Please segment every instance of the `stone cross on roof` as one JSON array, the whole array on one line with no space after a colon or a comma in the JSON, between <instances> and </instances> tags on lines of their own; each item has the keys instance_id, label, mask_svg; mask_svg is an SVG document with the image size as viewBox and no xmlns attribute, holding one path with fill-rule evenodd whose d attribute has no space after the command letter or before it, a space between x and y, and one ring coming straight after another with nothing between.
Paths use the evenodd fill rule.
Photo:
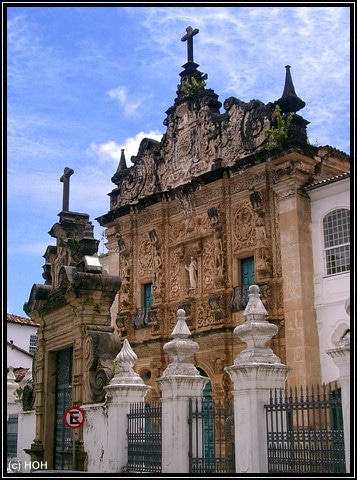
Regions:
<instances>
[{"instance_id":1,"label":"stone cross on roof","mask_svg":"<svg viewBox=\"0 0 357 480\"><path fill-rule=\"evenodd\" d=\"M63 182L63 196L62 211L69 211L69 191L70 177L74 172L74 170L68 167L66 167L65 166L63 175L60 177L60 181Z\"/></svg>"},{"instance_id":2,"label":"stone cross on roof","mask_svg":"<svg viewBox=\"0 0 357 480\"><path fill-rule=\"evenodd\" d=\"M194 29L190 26L189 25L186 29L186 35L184 35L181 39L182 42L187 41L187 48L188 62L193 62L193 36L199 33L199 29Z\"/></svg>"}]
</instances>

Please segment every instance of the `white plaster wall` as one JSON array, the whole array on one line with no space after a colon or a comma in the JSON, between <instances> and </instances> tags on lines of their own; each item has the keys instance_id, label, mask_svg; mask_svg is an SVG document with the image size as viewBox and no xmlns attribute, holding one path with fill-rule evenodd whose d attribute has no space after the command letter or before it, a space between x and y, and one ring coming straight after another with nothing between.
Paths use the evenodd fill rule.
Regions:
<instances>
[{"instance_id":1,"label":"white plaster wall","mask_svg":"<svg viewBox=\"0 0 357 480\"><path fill-rule=\"evenodd\" d=\"M29 449L35 438L36 430L36 420L35 409L30 411L22 412L19 413L18 428L18 439L17 452L18 456L17 458L21 461L21 465L24 466L26 462L30 462L31 458L27 453L25 453L24 449ZM28 467L27 470L24 468L21 470L26 473L28 472Z\"/></svg>"},{"instance_id":2,"label":"white plaster wall","mask_svg":"<svg viewBox=\"0 0 357 480\"><path fill-rule=\"evenodd\" d=\"M323 228L323 219L326 214L333 210L340 208L350 208L350 180L345 178L331 184L323 185L308 192L311 202L312 236L314 271L315 303L320 346L320 357L322 377L322 382L326 383L338 379L339 372L332 358L326 354L326 350L336 347L340 337L350 325L350 320L345 308L346 301L350 296L350 272L330 276L326 276L325 271Z\"/></svg>"},{"instance_id":3,"label":"white plaster wall","mask_svg":"<svg viewBox=\"0 0 357 480\"><path fill-rule=\"evenodd\" d=\"M32 368L32 364L33 358L31 355L27 355L24 353L8 345L7 346L7 367L11 366L15 368Z\"/></svg>"},{"instance_id":4,"label":"white plaster wall","mask_svg":"<svg viewBox=\"0 0 357 480\"><path fill-rule=\"evenodd\" d=\"M17 324L11 322L7 322L7 341L13 341L13 344L29 353L30 339L30 335L36 335L38 328L33 326ZM7 366L12 366L15 368L32 368L32 363L33 359L32 355L26 355L26 353L20 351L7 345Z\"/></svg>"},{"instance_id":5,"label":"white plaster wall","mask_svg":"<svg viewBox=\"0 0 357 480\"><path fill-rule=\"evenodd\" d=\"M37 327L26 325L18 324L10 322L7 322L7 340L10 341L12 340L15 345L29 352L30 340L30 335L37 335Z\"/></svg>"},{"instance_id":6,"label":"white plaster wall","mask_svg":"<svg viewBox=\"0 0 357 480\"><path fill-rule=\"evenodd\" d=\"M108 472L107 464L108 464L107 456L106 452L108 444L108 439L112 442L116 440L114 438L110 439L108 437L109 430L108 425L108 420L107 409L104 403L100 404L82 405L81 407L85 412L85 420L83 426L83 434L84 450L87 454L87 463L85 470L91 473Z\"/></svg>"}]
</instances>

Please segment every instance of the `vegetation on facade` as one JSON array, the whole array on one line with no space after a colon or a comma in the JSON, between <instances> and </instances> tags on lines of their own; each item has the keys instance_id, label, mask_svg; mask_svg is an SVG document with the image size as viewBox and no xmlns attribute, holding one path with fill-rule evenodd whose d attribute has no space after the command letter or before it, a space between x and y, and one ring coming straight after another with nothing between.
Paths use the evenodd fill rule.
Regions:
<instances>
[{"instance_id":1,"label":"vegetation on facade","mask_svg":"<svg viewBox=\"0 0 357 480\"><path fill-rule=\"evenodd\" d=\"M276 105L272 116L273 122L276 124L270 129L264 132L267 139L266 148L270 150L271 149L279 146L283 146L289 139L289 127L295 114L291 112L286 115L282 114L280 106Z\"/></svg>"},{"instance_id":2,"label":"vegetation on facade","mask_svg":"<svg viewBox=\"0 0 357 480\"><path fill-rule=\"evenodd\" d=\"M194 93L202 89L206 86L206 82L203 80L199 80L192 76L193 77L190 77L184 81L184 86L192 93Z\"/></svg>"},{"instance_id":3,"label":"vegetation on facade","mask_svg":"<svg viewBox=\"0 0 357 480\"><path fill-rule=\"evenodd\" d=\"M80 246L80 241L77 239L73 239L69 238L67 243L72 255L76 255L78 253Z\"/></svg>"}]
</instances>

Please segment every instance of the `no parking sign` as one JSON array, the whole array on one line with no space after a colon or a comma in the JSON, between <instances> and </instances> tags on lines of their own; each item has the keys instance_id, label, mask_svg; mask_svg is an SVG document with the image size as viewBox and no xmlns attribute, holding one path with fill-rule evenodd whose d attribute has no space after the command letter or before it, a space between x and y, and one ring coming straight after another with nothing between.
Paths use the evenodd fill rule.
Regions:
<instances>
[{"instance_id":1,"label":"no parking sign","mask_svg":"<svg viewBox=\"0 0 357 480\"><path fill-rule=\"evenodd\" d=\"M80 407L72 406L68 408L67 408L65 412L64 413L64 421L66 425L70 428L75 429L73 428L78 428L83 425L84 420L85 416L84 412Z\"/></svg>"}]
</instances>

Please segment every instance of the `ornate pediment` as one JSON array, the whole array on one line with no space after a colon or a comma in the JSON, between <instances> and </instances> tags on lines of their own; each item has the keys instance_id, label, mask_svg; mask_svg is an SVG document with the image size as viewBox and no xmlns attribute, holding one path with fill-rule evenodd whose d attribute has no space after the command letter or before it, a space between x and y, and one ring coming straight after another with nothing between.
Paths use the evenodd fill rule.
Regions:
<instances>
[{"instance_id":1,"label":"ornate pediment","mask_svg":"<svg viewBox=\"0 0 357 480\"><path fill-rule=\"evenodd\" d=\"M126 163L122 161L112 180L117 186L110 194L110 209L115 210L126 205L133 205L146 198L161 192L168 192L180 186L190 184L192 180L217 168L217 166L229 167L255 152L265 148L266 140L265 131L271 127L272 122L273 106L264 104L257 99L246 103L232 96L224 102L225 113L220 113L221 104L213 90L205 88L202 83L196 82L199 87L189 89L187 77L181 84L175 104L167 112L167 117L164 122L167 129L160 142L146 138L141 142L138 155L132 158L133 165L125 167Z\"/></svg>"}]
</instances>

